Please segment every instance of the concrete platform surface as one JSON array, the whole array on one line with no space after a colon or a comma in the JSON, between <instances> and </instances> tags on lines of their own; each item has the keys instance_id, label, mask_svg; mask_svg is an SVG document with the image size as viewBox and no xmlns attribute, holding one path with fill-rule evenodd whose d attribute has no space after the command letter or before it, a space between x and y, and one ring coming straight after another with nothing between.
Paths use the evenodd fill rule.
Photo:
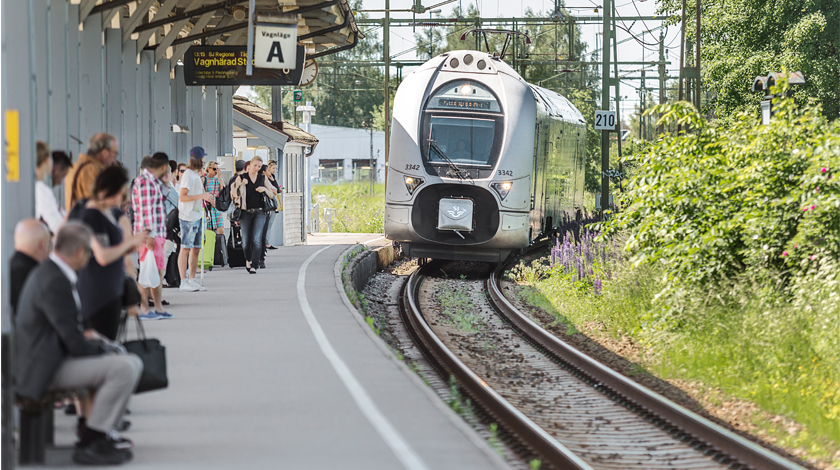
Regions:
<instances>
[{"instance_id":1,"label":"concrete platform surface","mask_svg":"<svg viewBox=\"0 0 840 470\"><path fill-rule=\"evenodd\" d=\"M376 344L341 298L336 284L335 265L347 246L287 246L271 252L265 269L251 276L243 269L216 268L204 276L208 292L185 293L172 288L163 291L174 319L143 322L148 336L160 339L167 348L170 388L134 396L130 404L132 428L123 434L135 442L134 458L125 468L144 469L471 469L505 468L504 464L489 447L380 346ZM56 412L56 448L49 451L47 468L73 467L71 460L75 418Z\"/></svg>"},{"instance_id":2,"label":"concrete platform surface","mask_svg":"<svg viewBox=\"0 0 840 470\"><path fill-rule=\"evenodd\" d=\"M375 234L351 233L311 233L307 235L307 245L345 245L360 244L368 246L382 246L389 243L382 233Z\"/></svg>"}]
</instances>

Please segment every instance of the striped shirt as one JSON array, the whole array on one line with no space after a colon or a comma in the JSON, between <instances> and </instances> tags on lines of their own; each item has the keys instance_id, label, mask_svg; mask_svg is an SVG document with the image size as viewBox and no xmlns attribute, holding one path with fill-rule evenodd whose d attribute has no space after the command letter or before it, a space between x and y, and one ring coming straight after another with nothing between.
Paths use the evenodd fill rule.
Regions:
<instances>
[{"instance_id":1,"label":"striped shirt","mask_svg":"<svg viewBox=\"0 0 840 470\"><path fill-rule=\"evenodd\" d=\"M166 237L166 214L164 202L163 184L145 168L142 173L136 178L132 188L131 203L134 214L133 227L134 232L138 233L144 230L150 230L150 237Z\"/></svg>"}]
</instances>

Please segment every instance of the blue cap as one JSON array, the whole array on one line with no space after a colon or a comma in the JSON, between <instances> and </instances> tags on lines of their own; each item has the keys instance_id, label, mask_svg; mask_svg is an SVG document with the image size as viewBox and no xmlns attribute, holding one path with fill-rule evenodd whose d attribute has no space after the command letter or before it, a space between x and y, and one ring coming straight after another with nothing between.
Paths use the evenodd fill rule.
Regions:
<instances>
[{"instance_id":1,"label":"blue cap","mask_svg":"<svg viewBox=\"0 0 840 470\"><path fill-rule=\"evenodd\" d=\"M190 158L203 158L208 155L207 154L202 147L198 146L191 148L190 152Z\"/></svg>"}]
</instances>

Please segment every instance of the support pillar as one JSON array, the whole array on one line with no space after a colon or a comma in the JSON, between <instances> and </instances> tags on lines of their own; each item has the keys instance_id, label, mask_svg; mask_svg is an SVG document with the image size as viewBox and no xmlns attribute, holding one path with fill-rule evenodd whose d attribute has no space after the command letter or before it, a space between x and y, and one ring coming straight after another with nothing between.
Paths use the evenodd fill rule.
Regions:
<instances>
[{"instance_id":1,"label":"support pillar","mask_svg":"<svg viewBox=\"0 0 840 470\"><path fill-rule=\"evenodd\" d=\"M187 88L188 98L188 113L190 132L189 136L190 148L197 146L204 147L203 134L204 93L201 86L191 86Z\"/></svg>"},{"instance_id":2,"label":"support pillar","mask_svg":"<svg viewBox=\"0 0 840 470\"><path fill-rule=\"evenodd\" d=\"M174 73L175 77L171 82L171 123L180 126L189 126L188 120L187 101L187 87L184 80L184 66L176 66ZM179 162L187 163L189 147L189 134L173 133L171 137L171 146L173 154L169 157Z\"/></svg>"},{"instance_id":3,"label":"support pillar","mask_svg":"<svg viewBox=\"0 0 840 470\"><path fill-rule=\"evenodd\" d=\"M169 154L171 151L170 144L171 126L171 115L170 111L171 103L170 90L171 84L169 63L168 59L163 58L158 64L155 71L153 93L154 93L153 104L153 143L151 151L146 155L150 155L159 151Z\"/></svg>"},{"instance_id":4,"label":"support pillar","mask_svg":"<svg viewBox=\"0 0 840 470\"><path fill-rule=\"evenodd\" d=\"M31 57L34 68L35 124L34 132L36 140L48 141L50 132L49 121L48 80L48 46L46 30L48 26L47 18L48 14L48 2L44 0L30 0L32 14L31 18L33 31L29 32L33 47Z\"/></svg>"},{"instance_id":5,"label":"support pillar","mask_svg":"<svg viewBox=\"0 0 840 470\"><path fill-rule=\"evenodd\" d=\"M67 19L65 53L66 53L65 72L67 92L67 112L66 116L67 132L67 149L73 152L74 159L82 152L86 151L89 137L83 137L81 133L80 72L80 55L79 51L80 39L79 28L70 26L79 24L79 5L67 3Z\"/></svg>"},{"instance_id":6,"label":"support pillar","mask_svg":"<svg viewBox=\"0 0 840 470\"><path fill-rule=\"evenodd\" d=\"M80 139L84 142L83 146L86 150L89 139L95 134L104 130L102 102L103 96L102 43L102 25L99 15L91 15L85 21L80 36L79 62L80 66Z\"/></svg>"},{"instance_id":7,"label":"support pillar","mask_svg":"<svg viewBox=\"0 0 840 470\"><path fill-rule=\"evenodd\" d=\"M202 116L203 120L202 127L202 146L208 154L209 158L213 159L221 155L218 150L218 136L217 115L218 111L216 86L205 86L203 96L204 103Z\"/></svg>"},{"instance_id":8,"label":"support pillar","mask_svg":"<svg viewBox=\"0 0 840 470\"><path fill-rule=\"evenodd\" d=\"M2 293L8 293L10 288L9 261L14 250L14 227L21 218L34 216L34 173L35 136L32 123L34 116L34 86L31 82L33 71L30 36L34 19L30 13L28 2L17 1L11 2L0 2L0 19L2 26L0 41L2 72L0 80L0 92L2 96L2 132L5 144L2 148L2 174L3 182L0 188L2 207L0 211L0 237L0 256L3 260ZM0 328L2 332L2 401L2 468L14 469L16 464L13 437L12 387L11 336L12 332L10 299L8 295L1 295L0 300ZM11 178L8 168L10 143L17 143L17 157L12 160L19 163L18 178Z\"/></svg>"},{"instance_id":9,"label":"support pillar","mask_svg":"<svg viewBox=\"0 0 840 470\"><path fill-rule=\"evenodd\" d=\"M233 111L232 106L233 86L217 86L218 132L218 150L221 155L226 155L228 154L235 155L233 144ZM246 149L236 149L243 151Z\"/></svg>"},{"instance_id":10,"label":"support pillar","mask_svg":"<svg viewBox=\"0 0 840 470\"><path fill-rule=\"evenodd\" d=\"M106 114L104 131L117 137L121 150L124 146L124 131L122 123L122 38L120 29L107 28L104 35L105 39L104 52L104 67L105 79L104 83L105 93L105 99L104 103ZM119 155L119 160L128 170L130 177L136 176L138 167L125 160L129 157L133 157L123 150Z\"/></svg>"},{"instance_id":11,"label":"support pillar","mask_svg":"<svg viewBox=\"0 0 840 470\"><path fill-rule=\"evenodd\" d=\"M140 54L139 78L138 83L139 86L138 117L140 131L139 135L140 151L138 155L143 155L152 154L152 128L153 92L154 63L153 61L154 55L153 51L142 51Z\"/></svg>"},{"instance_id":12,"label":"support pillar","mask_svg":"<svg viewBox=\"0 0 840 470\"><path fill-rule=\"evenodd\" d=\"M53 150L66 150L68 146L67 138L68 128L67 109L68 105L66 67L67 54L65 53L66 33L68 27L67 18L68 2L64 0L50 0L49 11L49 49L50 53L48 69L49 73L48 85L50 127L48 141Z\"/></svg>"},{"instance_id":13,"label":"support pillar","mask_svg":"<svg viewBox=\"0 0 840 470\"><path fill-rule=\"evenodd\" d=\"M134 169L139 169L139 158L142 158L140 121L139 116L141 112L140 107L144 105L138 99L141 86L148 86L138 82L139 69L137 62L136 46L132 40L121 44L121 94L120 98L121 126L122 135L120 145L122 158L127 167Z\"/></svg>"}]
</instances>

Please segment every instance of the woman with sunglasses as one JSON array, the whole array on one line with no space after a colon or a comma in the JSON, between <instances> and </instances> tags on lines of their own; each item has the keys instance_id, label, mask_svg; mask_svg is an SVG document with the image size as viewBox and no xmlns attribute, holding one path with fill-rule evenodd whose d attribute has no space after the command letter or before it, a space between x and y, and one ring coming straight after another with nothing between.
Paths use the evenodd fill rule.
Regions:
<instances>
[{"instance_id":1,"label":"woman with sunglasses","mask_svg":"<svg viewBox=\"0 0 840 470\"><path fill-rule=\"evenodd\" d=\"M217 161L209 161L206 166L205 173L203 179L205 191L211 194L214 199L218 198L220 191L225 187L220 174ZM218 234L224 234L224 224L223 213L211 205L207 204L207 229L214 231Z\"/></svg>"},{"instance_id":2,"label":"woman with sunglasses","mask_svg":"<svg viewBox=\"0 0 840 470\"><path fill-rule=\"evenodd\" d=\"M267 217L263 232L263 248L260 260L260 268L265 270L265 260L267 249L276 249L268 244L268 235L275 219L276 211L267 209L266 214ZM280 193L281 189L279 184L276 180L274 175L277 170L277 162L273 160L268 163L268 165L262 165L262 173L265 177L268 183L272 185L275 195Z\"/></svg>"}]
</instances>

